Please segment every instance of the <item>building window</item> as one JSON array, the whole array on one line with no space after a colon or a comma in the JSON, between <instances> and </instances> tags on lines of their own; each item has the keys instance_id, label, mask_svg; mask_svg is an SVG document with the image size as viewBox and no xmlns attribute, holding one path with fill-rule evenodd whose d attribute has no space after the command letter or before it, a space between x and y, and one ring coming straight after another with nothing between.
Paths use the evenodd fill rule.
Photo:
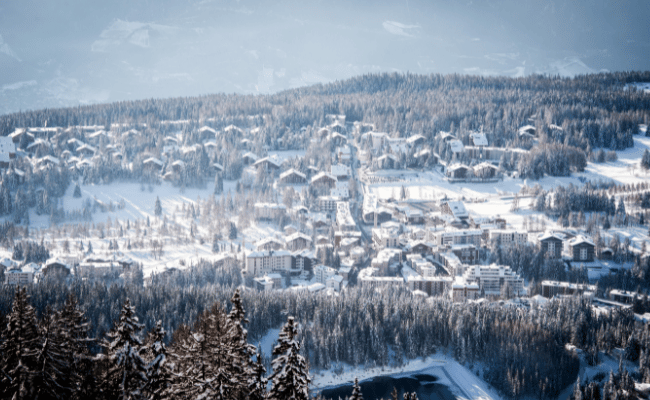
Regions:
<instances>
[{"instance_id":1,"label":"building window","mask_svg":"<svg viewBox=\"0 0 650 400\"><path fill-rule=\"evenodd\" d=\"M588 256L588 249L583 247L583 248L580 249L580 260L587 260Z\"/></svg>"},{"instance_id":2,"label":"building window","mask_svg":"<svg viewBox=\"0 0 650 400\"><path fill-rule=\"evenodd\" d=\"M548 245L548 251L552 257L555 256L555 243L553 242L549 242Z\"/></svg>"}]
</instances>

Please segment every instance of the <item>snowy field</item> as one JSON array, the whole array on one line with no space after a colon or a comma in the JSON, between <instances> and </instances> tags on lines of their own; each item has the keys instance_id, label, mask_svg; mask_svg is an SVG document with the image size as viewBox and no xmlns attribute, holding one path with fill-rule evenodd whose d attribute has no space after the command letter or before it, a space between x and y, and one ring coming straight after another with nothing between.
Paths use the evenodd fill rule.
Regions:
<instances>
[{"instance_id":1,"label":"snowy field","mask_svg":"<svg viewBox=\"0 0 650 400\"><path fill-rule=\"evenodd\" d=\"M447 386L457 399L476 400L496 400L501 398L495 390L468 368L462 365L449 356L442 354L438 354L422 359L412 360L400 368L378 367L373 368L344 366L342 374L335 374L332 370L312 372L312 388L318 390L353 382L356 377L361 381L377 376L389 375L396 378L417 374L428 374L438 377L437 383Z\"/></svg>"}]
</instances>

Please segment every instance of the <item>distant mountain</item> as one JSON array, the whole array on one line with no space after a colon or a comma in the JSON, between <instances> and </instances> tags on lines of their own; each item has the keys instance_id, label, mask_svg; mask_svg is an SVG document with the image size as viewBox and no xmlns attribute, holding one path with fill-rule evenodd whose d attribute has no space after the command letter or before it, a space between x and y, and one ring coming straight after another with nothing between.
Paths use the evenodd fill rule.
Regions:
<instances>
[{"instance_id":1,"label":"distant mountain","mask_svg":"<svg viewBox=\"0 0 650 400\"><path fill-rule=\"evenodd\" d=\"M467 2L421 0L365 2L340 0L308 2L289 0L279 2L196 0L125 1L72 0L64 2L35 0L28 2L0 2L0 114L20 110L155 97L186 96L217 92L270 93L289 88L343 79L368 72L395 71L422 73L456 73L517 76L538 73L571 75L608 70L650 70L650 4L645 0L614 2L607 0L580 1L566 0L543 2L528 0L500 0Z\"/></svg>"}]
</instances>

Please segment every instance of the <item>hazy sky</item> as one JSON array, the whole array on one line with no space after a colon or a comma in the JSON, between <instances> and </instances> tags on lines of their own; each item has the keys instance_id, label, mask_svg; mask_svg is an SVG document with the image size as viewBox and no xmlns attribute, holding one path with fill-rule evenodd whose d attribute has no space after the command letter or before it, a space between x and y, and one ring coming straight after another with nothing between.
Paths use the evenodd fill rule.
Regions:
<instances>
[{"instance_id":1,"label":"hazy sky","mask_svg":"<svg viewBox=\"0 0 650 400\"><path fill-rule=\"evenodd\" d=\"M472 1L424 0L362 2L347 0L320 1L118 0L4 0L0 4L0 114L20 110L154 97L185 96L218 92L270 93L289 88L331 81L369 72L396 71L422 73L458 73L519 76L534 73L570 75L607 70L650 70L650 1L572 0L547 1L519 0Z\"/></svg>"}]
</instances>

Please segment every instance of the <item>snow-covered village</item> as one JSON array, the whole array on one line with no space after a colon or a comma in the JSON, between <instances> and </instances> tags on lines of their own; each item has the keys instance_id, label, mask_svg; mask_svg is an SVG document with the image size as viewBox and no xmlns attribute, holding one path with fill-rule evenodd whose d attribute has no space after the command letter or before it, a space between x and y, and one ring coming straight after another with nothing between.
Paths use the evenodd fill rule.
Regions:
<instances>
[{"instance_id":1,"label":"snow-covered village","mask_svg":"<svg viewBox=\"0 0 650 400\"><path fill-rule=\"evenodd\" d=\"M0 4L0 256L0 399L161 400L165 399L276 400L525 400L650 399L650 82L647 20L650 10L645 2L559 1L541 4L508 0L489 2L381 2L369 7L350 2L315 3L197 0L105 5L74 1L57 6L38 0L30 7L10 1Z\"/></svg>"}]
</instances>

